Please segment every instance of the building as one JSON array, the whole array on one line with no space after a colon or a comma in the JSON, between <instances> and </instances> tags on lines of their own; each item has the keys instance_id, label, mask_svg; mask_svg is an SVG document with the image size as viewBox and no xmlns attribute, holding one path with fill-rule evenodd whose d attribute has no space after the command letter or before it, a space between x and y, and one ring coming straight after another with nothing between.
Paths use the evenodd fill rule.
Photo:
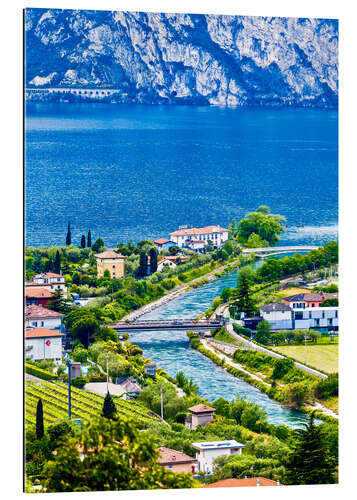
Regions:
<instances>
[{"instance_id":1,"label":"building","mask_svg":"<svg viewBox=\"0 0 357 500\"><path fill-rule=\"evenodd\" d=\"M53 296L53 292L46 288L38 286L34 287L30 286L25 288L25 301L26 305L33 305L31 304L40 305L46 307L49 301Z\"/></svg>"},{"instance_id":2,"label":"building","mask_svg":"<svg viewBox=\"0 0 357 500\"><path fill-rule=\"evenodd\" d=\"M33 305L25 306L25 327L32 327L47 328L53 330L61 330L62 323L62 319L64 315L56 311L48 309L40 305L31 304Z\"/></svg>"},{"instance_id":3,"label":"building","mask_svg":"<svg viewBox=\"0 0 357 500\"><path fill-rule=\"evenodd\" d=\"M260 307L261 318L267 320L270 324L272 330L291 330L303 329L307 330L311 329L323 333L327 333L331 331L338 331L339 324L338 311L338 306L330 307L321 307L311 306L313 307L292 308L285 304L275 303L271 303ZM243 320L246 327L247 325L246 321Z\"/></svg>"},{"instance_id":4,"label":"building","mask_svg":"<svg viewBox=\"0 0 357 500\"><path fill-rule=\"evenodd\" d=\"M25 333L25 358L29 358L34 361L37 360L52 359L59 361L62 357L62 338L64 334L60 332L46 328L26 328Z\"/></svg>"},{"instance_id":5,"label":"building","mask_svg":"<svg viewBox=\"0 0 357 500\"><path fill-rule=\"evenodd\" d=\"M186 240L186 247L190 250L202 253L204 250L207 244L205 241L190 239L191 240Z\"/></svg>"},{"instance_id":6,"label":"building","mask_svg":"<svg viewBox=\"0 0 357 500\"><path fill-rule=\"evenodd\" d=\"M216 248L221 247L224 242L228 240L229 230L218 226L207 226L200 228L181 228L178 230L170 233L171 240L180 248L186 247L188 240L193 241L191 240L197 241L198 240L204 243L205 247L210 242Z\"/></svg>"},{"instance_id":7,"label":"building","mask_svg":"<svg viewBox=\"0 0 357 500\"><path fill-rule=\"evenodd\" d=\"M215 408L212 408L204 404L198 404L198 405L188 408L190 415L187 420L186 426L192 429L196 429L199 424L203 427L214 420L214 416Z\"/></svg>"},{"instance_id":8,"label":"building","mask_svg":"<svg viewBox=\"0 0 357 500\"><path fill-rule=\"evenodd\" d=\"M162 466L174 472L179 473L183 472L190 473L194 473L197 465L197 460L194 458L185 454L183 452L161 446L158 449L160 455L157 461Z\"/></svg>"},{"instance_id":9,"label":"building","mask_svg":"<svg viewBox=\"0 0 357 500\"><path fill-rule=\"evenodd\" d=\"M234 440L227 440L225 441L204 442L192 443L193 448L197 449L196 457L198 465L198 472L203 472L207 474L212 474L214 467L214 460L218 457L223 455L242 454L242 449L246 446Z\"/></svg>"},{"instance_id":10,"label":"building","mask_svg":"<svg viewBox=\"0 0 357 500\"><path fill-rule=\"evenodd\" d=\"M254 477L250 478L244 478L240 479L232 478L222 480L209 484L202 486L205 488L211 488L234 487L239 487L276 486L281 486L280 481L276 481L262 477Z\"/></svg>"},{"instance_id":11,"label":"building","mask_svg":"<svg viewBox=\"0 0 357 500\"><path fill-rule=\"evenodd\" d=\"M310 307L319 307L322 302L327 299L338 298L338 293L302 293L282 298L284 303L288 305L293 309L304 309Z\"/></svg>"},{"instance_id":12,"label":"building","mask_svg":"<svg viewBox=\"0 0 357 500\"><path fill-rule=\"evenodd\" d=\"M48 273L43 273L35 275L32 282L27 286L32 286L39 285L45 288L52 290L61 290L61 292L66 292L67 290L65 283L65 277L62 275L50 272L46 272Z\"/></svg>"},{"instance_id":13,"label":"building","mask_svg":"<svg viewBox=\"0 0 357 500\"><path fill-rule=\"evenodd\" d=\"M168 250L171 247L176 245L174 242L165 238L159 238L154 241L154 244L160 249Z\"/></svg>"},{"instance_id":14,"label":"building","mask_svg":"<svg viewBox=\"0 0 357 500\"><path fill-rule=\"evenodd\" d=\"M312 307L306 308L300 311L294 311L293 329L312 329L324 333L332 331L338 331L339 325L339 319L338 306L333 307Z\"/></svg>"},{"instance_id":15,"label":"building","mask_svg":"<svg viewBox=\"0 0 357 500\"><path fill-rule=\"evenodd\" d=\"M269 304L261 306L260 311L261 317L265 320L269 321L272 330L292 329L292 320L293 312L289 305L275 302Z\"/></svg>"},{"instance_id":16,"label":"building","mask_svg":"<svg viewBox=\"0 0 357 500\"><path fill-rule=\"evenodd\" d=\"M99 278L104 275L105 270L109 271L111 279L116 279L120 278L124 276L124 266L125 256L122 255L110 249L98 254L95 254L97 265L97 277Z\"/></svg>"}]
</instances>

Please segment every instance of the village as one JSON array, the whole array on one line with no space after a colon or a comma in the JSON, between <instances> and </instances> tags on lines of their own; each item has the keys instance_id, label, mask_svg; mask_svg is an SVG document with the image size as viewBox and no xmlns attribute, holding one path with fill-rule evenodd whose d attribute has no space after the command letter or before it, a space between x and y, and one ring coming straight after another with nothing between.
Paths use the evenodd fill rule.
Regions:
<instances>
[{"instance_id":1,"label":"village","mask_svg":"<svg viewBox=\"0 0 357 500\"><path fill-rule=\"evenodd\" d=\"M225 476L217 472L229 457L244 456L253 436L243 443L231 437L237 434L230 430L228 439L212 429L224 424L225 413L197 395L197 386L183 373L170 376L160 366L160 359L146 359L141 348L130 341L131 331L153 329L186 330L192 347L210 358L213 362L265 391L276 400L301 408L317 396L321 415L336 420L336 404L328 411L329 400L334 401L334 394L323 395L325 381L335 372L307 363L307 347L311 353L321 343L321 350L330 345L335 346L338 338L338 301L337 272L334 247L328 250L330 257L320 259L324 249L311 250L307 255L313 257L310 273L283 273L282 279L260 278L266 270L263 265L257 269L255 278L246 279L261 247L253 248L240 243L235 237L238 230L234 221L228 230L219 226L196 228L182 227L171 233L169 239L160 238L139 243L137 249L122 244L115 248L106 248L99 237L93 245L82 244L74 253L69 224L65 249L39 258L34 250L27 252L28 269L25 293L26 421L30 426L37 422L39 400L43 406L44 419L51 428L68 416L80 426L110 401L115 411L133 416L132 410L140 411L139 426L146 428L157 424L186 427L194 436L217 436L216 440L192 440L188 446L178 449L168 446L173 439L159 440L157 464L175 473L187 472L205 487L282 485L283 474L272 471L264 475ZM193 287L200 287L238 268L237 289L224 289L205 314L186 322L178 318L170 322L170 326L140 320L140 316L184 294ZM278 361L283 363L299 382L308 384L310 392L295 403L293 385L285 375L275 376ZM276 433L256 407L257 416L248 426L248 433L256 429L256 421L270 436ZM267 357L269 367L253 369L249 357L258 355ZM305 349L305 360L296 356L293 365L288 349ZM289 259L300 261L302 257L295 253L293 257L284 257L280 262L287 264ZM70 254L79 256L71 264ZM289 390L290 400L281 398ZM36 474L33 483L42 484ZM157 275L156 283L146 280ZM270 252L272 248L264 244L264 250ZM178 410L169 410L172 403ZM312 385L315 396L310 398ZM30 471L33 458L29 457ZM96 295L99 288L104 294Z\"/></svg>"}]
</instances>

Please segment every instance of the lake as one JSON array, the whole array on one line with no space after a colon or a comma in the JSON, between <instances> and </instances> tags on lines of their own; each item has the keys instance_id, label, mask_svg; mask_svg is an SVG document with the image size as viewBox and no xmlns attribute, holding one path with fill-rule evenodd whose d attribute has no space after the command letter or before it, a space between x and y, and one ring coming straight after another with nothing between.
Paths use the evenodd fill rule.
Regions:
<instances>
[{"instance_id":1,"label":"lake","mask_svg":"<svg viewBox=\"0 0 357 500\"><path fill-rule=\"evenodd\" d=\"M280 213L287 218L287 229L281 243L298 244L321 244L337 237L338 205L338 173L337 112L307 109L253 109L183 106L92 104L59 104L29 103L26 107L25 173L26 191L26 244L31 245L64 245L68 221L72 222L72 243L79 244L81 235L91 229L93 238L102 237L107 246L115 246L118 242L137 241L148 238L168 237L168 233L185 224L196 226L218 224L227 227L233 217L238 219L261 204L268 205L274 213Z\"/></svg>"}]
</instances>

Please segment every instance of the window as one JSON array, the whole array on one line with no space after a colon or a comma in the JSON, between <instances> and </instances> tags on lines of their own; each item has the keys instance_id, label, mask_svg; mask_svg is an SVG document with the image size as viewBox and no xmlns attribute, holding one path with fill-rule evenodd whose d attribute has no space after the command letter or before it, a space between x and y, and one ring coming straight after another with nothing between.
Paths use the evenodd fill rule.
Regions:
<instances>
[{"instance_id":1,"label":"window","mask_svg":"<svg viewBox=\"0 0 357 500\"><path fill-rule=\"evenodd\" d=\"M38 327L37 326L37 321L33 321L35 322L32 322L32 326Z\"/></svg>"},{"instance_id":2,"label":"window","mask_svg":"<svg viewBox=\"0 0 357 500\"><path fill-rule=\"evenodd\" d=\"M115 265L111 266L114 268L112 269L115 269Z\"/></svg>"},{"instance_id":3,"label":"window","mask_svg":"<svg viewBox=\"0 0 357 500\"><path fill-rule=\"evenodd\" d=\"M338 318L338 312L336 309L335 314L335 318Z\"/></svg>"},{"instance_id":4,"label":"window","mask_svg":"<svg viewBox=\"0 0 357 500\"><path fill-rule=\"evenodd\" d=\"M315 304L313 303L312 302L311 307L315 307Z\"/></svg>"},{"instance_id":5,"label":"window","mask_svg":"<svg viewBox=\"0 0 357 500\"><path fill-rule=\"evenodd\" d=\"M319 326L320 324L320 320L319 319L315 319L315 326Z\"/></svg>"},{"instance_id":6,"label":"window","mask_svg":"<svg viewBox=\"0 0 357 500\"><path fill-rule=\"evenodd\" d=\"M328 323L331 327L332 325L332 318L329 318L328 321Z\"/></svg>"},{"instance_id":7,"label":"window","mask_svg":"<svg viewBox=\"0 0 357 500\"><path fill-rule=\"evenodd\" d=\"M322 311L322 318L325 318L325 311Z\"/></svg>"},{"instance_id":8,"label":"window","mask_svg":"<svg viewBox=\"0 0 357 500\"><path fill-rule=\"evenodd\" d=\"M313 318L312 317L312 314L310 310L309 315L309 319Z\"/></svg>"},{"instance_id":9,"label":"window","mask_svg":"<svg viewBox=\"0 0 357 500\"><path fill-rule=\"evenodd\" d=\"M44 325L44 321L41 321L41 327L45 326Z\"/></svg>"}]
</instances>

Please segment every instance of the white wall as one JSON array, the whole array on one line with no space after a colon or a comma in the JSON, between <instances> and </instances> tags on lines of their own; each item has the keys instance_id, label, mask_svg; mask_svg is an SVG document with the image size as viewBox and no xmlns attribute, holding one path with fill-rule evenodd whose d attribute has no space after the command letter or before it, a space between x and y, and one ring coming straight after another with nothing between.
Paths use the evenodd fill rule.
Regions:
<instances>
[{"instance_id":1,"label":"white wall","mask_svg":"<svg viewBox=\"0 0 357 500\"><path fill-rule=\"evenodd\" d=\"M46 337L48 338L43 338L25 339L25 354L25 358L31 358L32 360L51 359L62 359L62 337ZM51 342L50 346L45 345L47 340ZM28 352L26 348L33 346L32 347Z\"/></svg>"},{"instance_id":2,"label":"white wall","mask_svg":"<svg viewBox=\"0 0 357 500\"><path fill-rule=\"evenodd\" d=\"M26 326L30 326L42 328L47 328L52 330L55 329L60 329L61 325L61 318L43 318L39 319L32 319L26 320ZM36 323L38 324L33 324Z\"/></svg>"},{"instance_id":3,"label":"white wall","mask_svg":"<svg viewBox=\"0 0 357 500\"><path fill-rule=\"evenodd\" d=\"M238 450L229 448L224 449L202 450L195 454L198 461L198 470L203 471L207 473L211 473L214 468L213 461L218 457L223 455L240 454L242 453L242 449L240 447Z\"/></svg>"}]
</instances>

